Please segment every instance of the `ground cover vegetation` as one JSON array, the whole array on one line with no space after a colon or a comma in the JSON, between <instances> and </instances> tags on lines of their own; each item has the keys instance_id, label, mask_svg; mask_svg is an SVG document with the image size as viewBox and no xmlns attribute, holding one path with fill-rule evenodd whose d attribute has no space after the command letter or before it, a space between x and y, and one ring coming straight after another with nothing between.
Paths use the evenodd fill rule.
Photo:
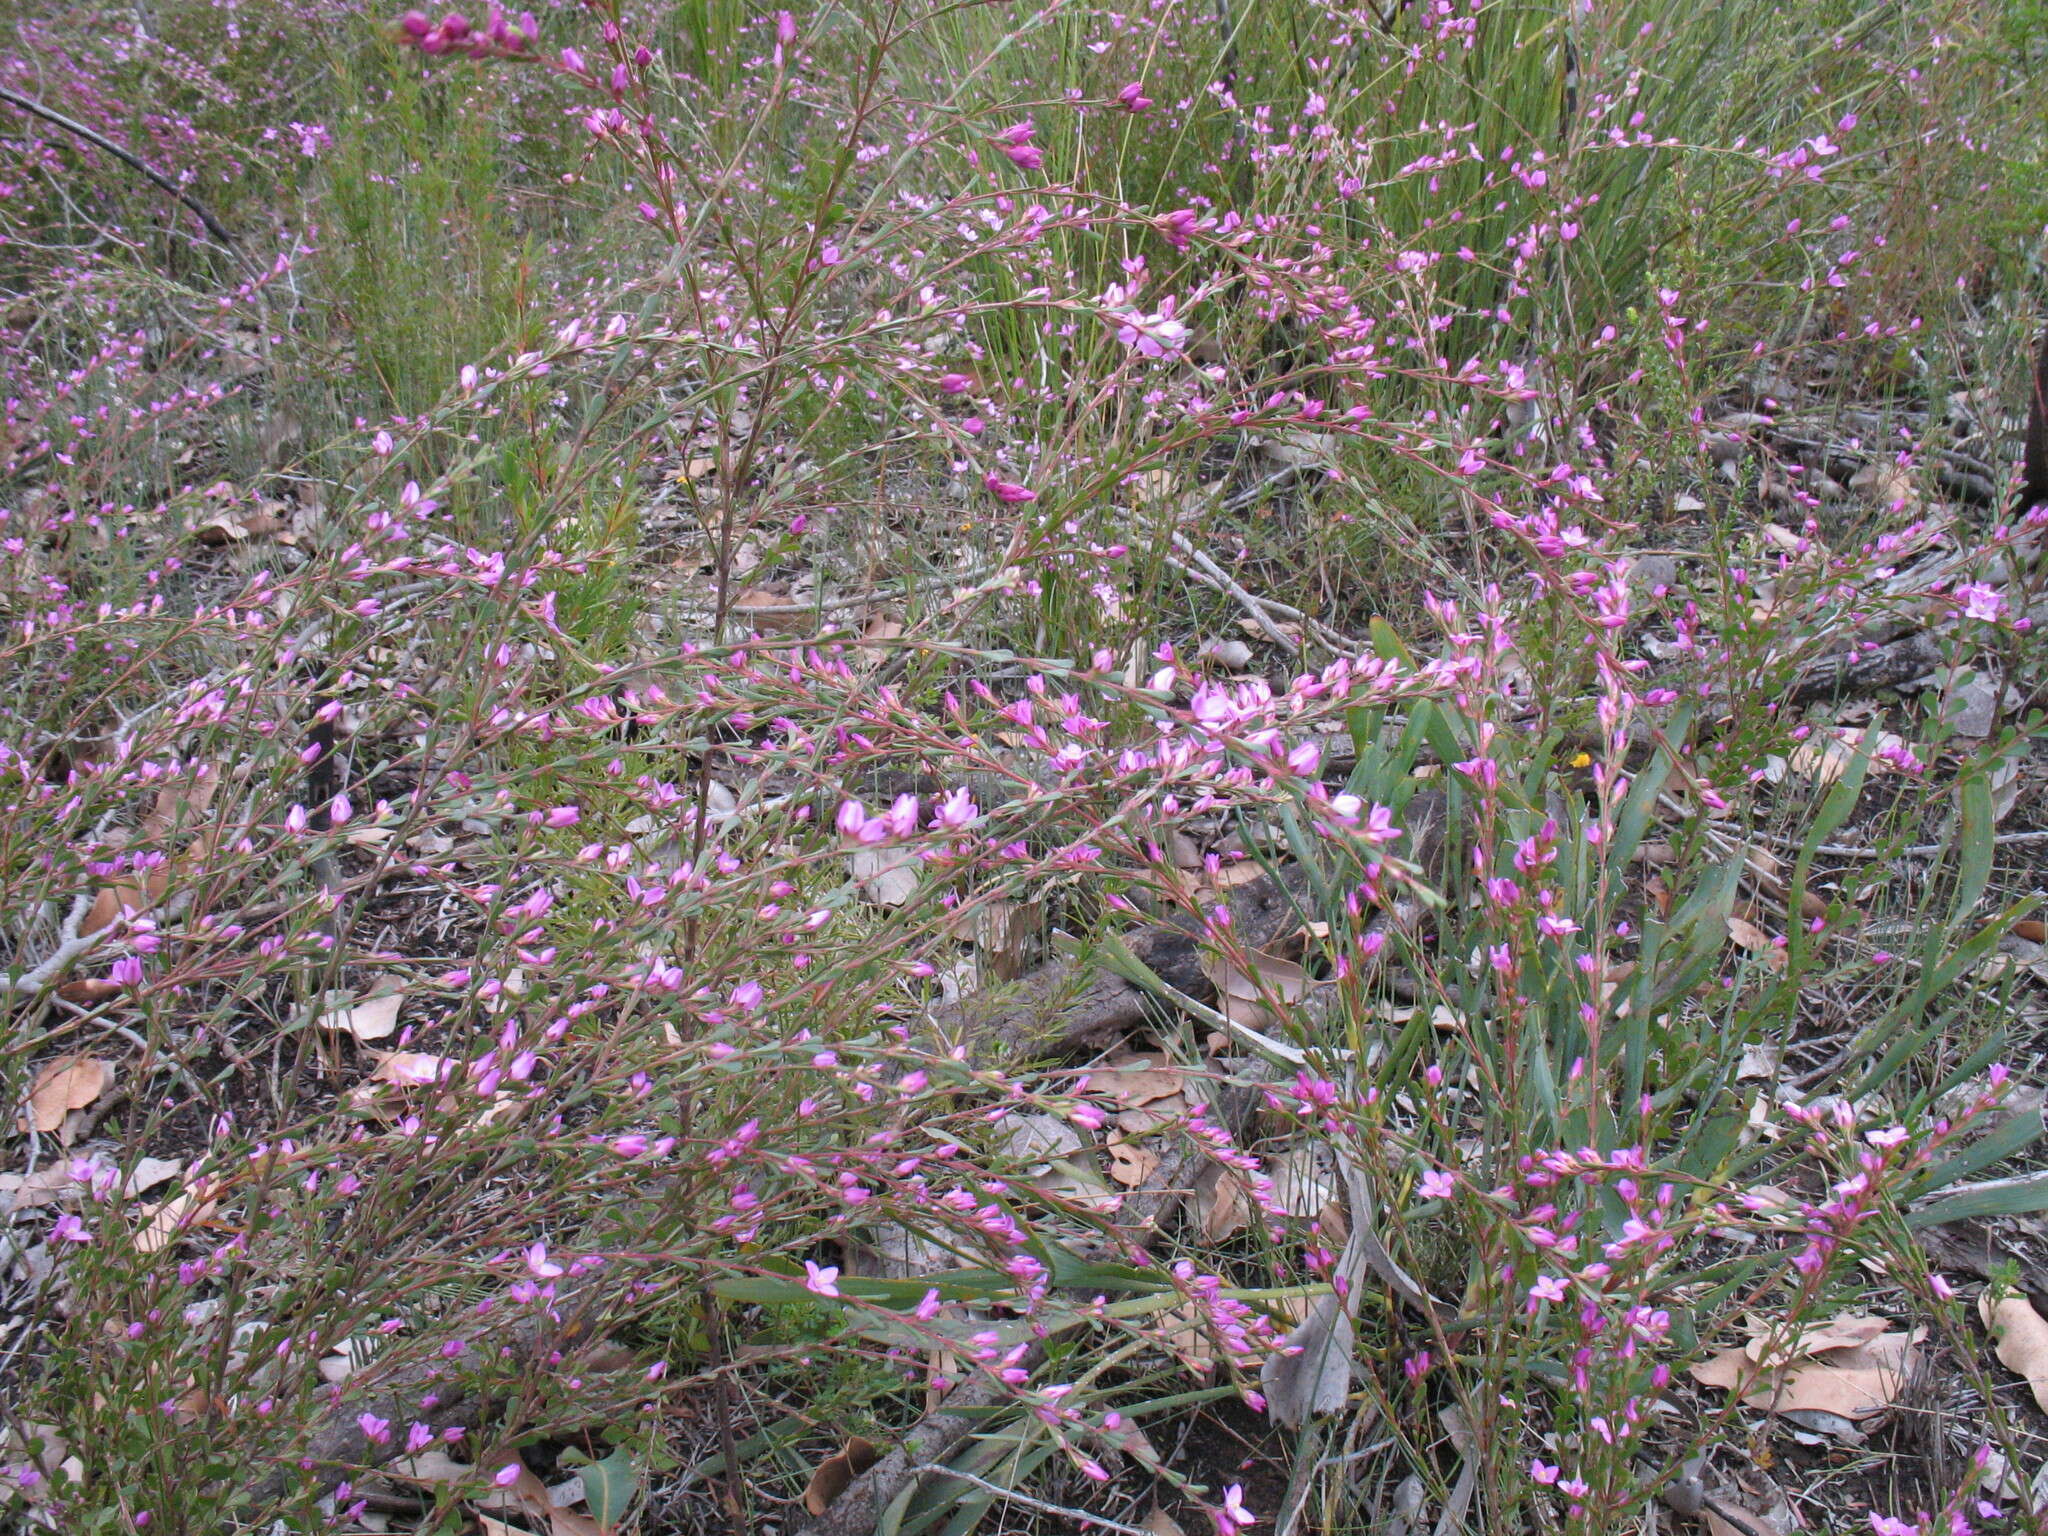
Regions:
<instances>
[{"instance_id":1,"label":"ground cover vegetation","mask_svg":"<svg viewBox=\"0 0 2048 1536\"><path fill-rule=\"evenodd\" d=\"M1007 0L835 0L781 12L710 0L416 12L294 0L0 6L0 1007L0 1522L49 1532L718 1532L1953 1532L2038 1528L2048 1424L2043 925L2043 513L2014 502L2048 201L2036 67L2048 25L2019 1L1149 0L1128 10Z\"/></svg>"}]
</instances>

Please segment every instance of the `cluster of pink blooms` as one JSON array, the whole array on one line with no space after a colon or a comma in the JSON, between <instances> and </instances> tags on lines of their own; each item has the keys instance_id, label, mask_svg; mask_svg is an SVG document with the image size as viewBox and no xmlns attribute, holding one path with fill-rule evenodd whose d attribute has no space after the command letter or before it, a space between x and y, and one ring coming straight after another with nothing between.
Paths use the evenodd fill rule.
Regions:
<instances>
[{"instance_id":1,"label":"cluster of pink blooms","mask_svg":"<svg viewBox=\"0 0 2048 1536\"><path fill-rule=\"evenodd\" d=\"M995 136L994 142L1007 158L1023 169L1036 171L1042 168L1044 161L1043 150L1032 142L1035 132L1035 123L1028 118L1003 130Z\"/></svg>"},{"instance_id":2,"label":"cluster of pink blooms","mask_svg":"<svg viewBox=\"0 0 2048 1536\"><path fill-rule=\"evenodd\" d=\"M437 23L418 10L406 12L397 23L400 40L428 55L458 54L474 59L523 59L533 57L533 49L539 35L539 23L531 12L523 12L513 21L499 4L492 3L487 18L480 25L461 12L449 10Z\"/></svg>"}]
</instances>

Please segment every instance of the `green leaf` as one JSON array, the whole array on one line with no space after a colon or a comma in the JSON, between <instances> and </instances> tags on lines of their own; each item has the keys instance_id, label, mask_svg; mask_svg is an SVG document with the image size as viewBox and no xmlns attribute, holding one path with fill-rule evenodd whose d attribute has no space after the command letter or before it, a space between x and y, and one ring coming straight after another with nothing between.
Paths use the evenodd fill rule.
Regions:
<instances>
[{"instance_id":1,"label":"green leaf","mask_svg":"<svg viewBox=\"0 0 2048 1536\"><path fill-rule=\"evenodd\" d=\"M1909 1226L1917 1228L1976 1218L2033 1214L2048 1209L2048 1173L2029 1177L2002 1188L1976 1191L1952 1197L1911 1211L1906 1219Z\"/></svg>"},{"instance_id":2,"label":"green leaf","mask_svg":"<svg viewBox=\"0 0 2048 1536\"><path fill-rule=\"evenodd\" d=\"M1657 807L1657 799L1672 769L1673 761L1669 753L1659 750L1636 777L1618 818L1608 857L1613 867L1624 867L1634 855ZM1667 738L1673 741L1682 741L1690 725L1691 707L1686 705L1676 712L1667 730Z\"/></svg>"},{"instance_id":3,"label":"green leaf","mask_svg":"<svg viewBox=\"0 0 2048 1536\"><path fill-rule=\"evenodd\" d=\"M944 1300L982 1300L1014 1294L1017 1285L1010 1277L991 1270L941 1271L913 1280L842 1276L837 1284L842 1296L909 1307L920 1301L928 1289L936 1288ZM816 1294L795 1278L786 1279L772 1275L725 1277L713 1282L712 1291L724 1299L758 1305L831 1304L835 1299Z\"/></svg>"},{"instance_id":4,"label":"green leaf","mask_svg":"<svg viewBox=\"0 0 2048 1536\"><path fill-rule=\"evenodd\" d=\"M1959 859L1958 882L1950 917L1950 924L1960 924L1974 909L1988 884L1995 851L1995 808L1987 774L1979 771L1970 773L1961 784L1957 848Z\"/></svg>"},{"instance_id":5,"label":"green leaf","mask_svg":"<svg viewBox=\"0 0 2048 1536\"><path fill-rule=\"evenodd\" d=\"M603 1459L586 1464L581 1473L586 1501L593 1517L605 1531L610 1532L619 1526L638 1493L640 1485L638 1472L624 1447L617 1447Z\"/></svg>"},{"instance_id":6,"label":"green leaf","mask_svg":"<svg viewBox=\"0 0 2048 1536\"><path fill-rule=\"evenodd\" d=\"M1968 1149L1934 1166L1920 1184L1918 1193L1924 1195L1968 1177L2013 1155L2048 1133L2041 1110L2033 1109L2020 1114L1987 1135Z\"/></svg>"},{"instance_id":7,"label":"green leaf","mask_svg":"<svg viewBox=\"0 0 2048 1536\"><path fill-rule=\"evenodd\" d=\"M1369 621L1369 638L1374 651L1383 662L1396 663L1411 670L1415 665L1414 657L1394 629L1383 618L1375 617Z\"/></svg>"}]
</instances>

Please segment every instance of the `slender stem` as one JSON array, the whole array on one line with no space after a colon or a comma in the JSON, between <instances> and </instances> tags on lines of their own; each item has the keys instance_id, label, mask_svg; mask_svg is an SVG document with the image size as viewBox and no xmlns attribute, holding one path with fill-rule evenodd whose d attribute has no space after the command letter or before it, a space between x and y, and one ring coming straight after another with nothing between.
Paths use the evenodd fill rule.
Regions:
<instances>
[{"instance_id":1,"label":"slender stem","mask_svg":"<svg viewBox=\"0 0 2048 1536\"><path fill-rule=\"evenodd\" d=\"M46 121L114 156L181 203L197 217L212 237L231 250L239 250L235 239L205 206L132 153L94 130L30 98L0 86L0 99L23 111Z\"/></svg>"}]
</instances>

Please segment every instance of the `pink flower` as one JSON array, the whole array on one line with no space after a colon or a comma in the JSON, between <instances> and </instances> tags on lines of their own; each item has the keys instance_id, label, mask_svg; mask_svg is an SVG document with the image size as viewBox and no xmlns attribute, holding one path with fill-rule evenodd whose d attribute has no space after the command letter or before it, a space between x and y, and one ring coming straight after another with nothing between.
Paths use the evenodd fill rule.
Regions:
<instances>
[{"instance_id":1,"label":"pink flower","mask_svg":"<svg viewBox=\"0 0 2048 1536\"><path fill-rule=\"evenodd\" d=\"M1489 792L1497 788L1499 780L1499 770L1497 762L1489 757L1481 756L1451 764L1454 769L1472 779Z\"/></svg>"},{"instance_id":2,"label":"pink flower","mask_svg":"<svg viewBox=\"0 0 2048 1536\"><path fill-rule=\"evenodd\" d=\"M804 1285L807 1290L824 1297L838 1298L841 1294L836 1284L841 1270L833 1266L821 1266L810 1260L804 1260L806 1274Z\"/></svg>"},{"instance_id":3,"label":"pink flower","mask_svg":"<svg viewBox=\"0 0 2048 1536\"><path fill-rule=\"evenodd\" d=\"M896 797L889 810L878 819L887 835L896 838L908 838L916 833L921 803L915 794L904 794Z\"/></svg>"},{"instance_id":4,"label":"pink flower","mask_svg":"<svg viewBox=\"0 0 2048 1536\"><path fill-rule=\"evenodd\" d=\"M1003 502L1012 504L1034 502L1037 498L1036 493L1020 485L1003 480L992 472L985 476L985 486Z\"/></svg>"},{"instance_id":5,"label":"pink flower","mask_svg":"<svg viewBox=\"0 0 2048 1536\"><path fill-rule=\"evenodd\" d=\"M493 1482L500 1487L509 1487L518 1481L524 1469L518 1461L504 1465L493 1477Z\"/></svg>"},{"instance_id":6,"label":"pink flower","mask_svg":"<svg viewBox=\"0 0 2048 1536\"><path fill-rule=\"evenodd\" d=\"M1224 1490L1224 1503L1220 1508L1211 1512L1220 1536L1230 1536L1257 1523L1257 1518L1244 1506L1242 1485L1232 1484Z\"/></svg>"},{"instance_id":7,"label":"pink flower","mask_svg":"<svg viewBox=\"0 0 2048 1536\"><path fill-rule=\"evenodd\" d=\"M1118 340L1145 356L1161 359L1178 355L1189 335L1188 326L1174 318L1174 300L1168 296L1157 313L1146 314L1134 309L1119 316Z\"/></svg>"},{"instance_id":8,"label":"pink flower","mask_svg":"<svg viewBox=\"0 0 2048 1536\"><path fill-rule=\"evenodd\" d=\"M2001 616L2006 602L2001 592L1985 584L1971 584L1956 588L1954 594L1965 617L1993 623Z\"/></svg>"},{"instance_id":9,"label":"pink flower","mask_svg":"<svg viewBox=\"0 0 2048 1536\"><path fill-rule=\"evenodd\" d=\"M366 1411L357 1416L356 1424L367 1440L375 1444L383 1444L390 1440L390 1421Z\"/></svg>"},{"instance_id":10,"label":"pink flower","mask_svg":"<svg viewBox=\"0 0 2048 1536\"><path fill-rule=\"evenodd\" d=\"M964 785L951 791L937 803L931 822L933 829L944 831L960 831L973 824L978 818L979 812L970 792Z\"/></svg>"},{"instance_id":11,"label":"pink flower","mask_svg":"<svg viewBox=\"0 0 2048 1536\"><path fill-rule=\"evenodd\" d=\"M1012 162L1024 169L1035 171L1042 167L1044 157L1041 149L1030 142L1035 130L1035 123L1028 118L1022 122L1005 129L996 136L995 142Z\"/></svg>"},{"instance_id":12,"label":"pink flower","mask_svg":"<svg viewBox=\"0 0 2048 1536\"><path fill-rule=\"evenodd\" d=\"M1152 99L1143 95L1141 89L1141 83L1134 81L1122 87L1117 93L1116 100L1122 109L1133 114L1142 112L1153 105Z\"/></svg>"},{"instance_id":13,"label":"pink flower","mask_svg":"<svg viewBox=\"0 0 2048 1536\"><path fill-rule=\"evenodd\" d=\"M564 1267L549 1260L546 1245L542 1243L535 1243L525 1251L524 1258L528 1270L538 1279L550 1279L564 1274Z\"/></svg>"},{"instance_id":14,"label":"pink flower","mask_svg":"<svg viewBox=\"0 0 2048 1536\"><path fill-rule=\"evenodd\" d=\"M67 1212L60 1216L52 1227L51 1237L61 1241L84 1244L92 1241L92 1235L83 1220L75 1213Z\"/></svg>"},{"instance_id":15,"label":"pink flower","mask_svg":"<svg viewBox=\"0 0 2048 1536\"><path fill-rule=\"evenodd\" d=\"M863 834L867 826L867 816L863 805L857 800L850 799L843 802L836 813L835 826L842 836L858 841L863 840Z\"/></svg>"},{"instance_id":16,"label":"pink flower","mask_svg":"<svg viewBox=\"0 0 2048 1536\"><path fill-rule=\"evenodd\" d=\"M972 387L973 381L969 376L955 372L950 372L940 377L938 381L940 388L950 394L966 393Z\"/></svg>"},{"instance_id":17,"label":"pink flower","mask_svg":"<svg viewBox=\"0 0 2048 1536\"><path fill-rule=\"evenodd\" d=\"M785 10L777 13L776 22L776 34L778 46L786 47L796 41L797 25L792 13Z\"/></svg>"},{"instance_id":18,"label":"pink flower","mask_svg":"<svg viewBox=\"0 0 2048 1536\"><path fill-rule=\"evenodd\" d=\"M1189 247L1191 235L1203 226L1204 222L1194 209L1182 208L1166 214L1157 222L1161 232L1175 251L1184 251Z\"/></svg>"}]
</instances>

